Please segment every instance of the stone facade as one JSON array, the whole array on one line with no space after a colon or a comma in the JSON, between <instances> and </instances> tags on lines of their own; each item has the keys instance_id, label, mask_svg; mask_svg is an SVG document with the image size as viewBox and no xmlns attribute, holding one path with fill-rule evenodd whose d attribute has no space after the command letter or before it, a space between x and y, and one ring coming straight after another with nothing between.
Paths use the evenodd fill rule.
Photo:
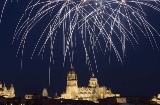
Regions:
<instances>
[{"instance_id":1,"label":"stone facade","mask_svg":"<svg viewBox=\"0 0 160 105\"><path fill-rule=\"evenodd\" d=\"M155 95L151 100L151 102L155 104L160 104L160 94L158 94L157 97Z\"/></svg>"},{"instance_id":2,"label":"stone facade","mask_svg":"<svg viewBox=\"0 0 160 105\"><path fill-rule=\"evenodd\" d=\"M6 98L11 98L15 97L15 91L13 85L12 83L11 86L8 90L7 87L6 88L5 83L3 87L1 83L0 84L0 96L2 96Z\"/></svg>"},{"instance_id":3,"label":"stone facade","mask_svg":"<svg viewBox=\"0 0 160 105\"><path fill-rule=\"evenodd\" d=\"M92 101L98 103L98 99L103 99L109 97L120 97L120 94L113 94L111 90L112 89L108 89L104 86L99 86L97 78L95 78L93 74L91 78L90 77L89 83L87 87L78 87L78 83L77 74L75 72L73 67L71 67L71 69L68 74L67 76L67 80L66 93L65 91L62 95L61 93L61 98L67 99L80 100L85 100Z\"/></svg>"}]
</instances>

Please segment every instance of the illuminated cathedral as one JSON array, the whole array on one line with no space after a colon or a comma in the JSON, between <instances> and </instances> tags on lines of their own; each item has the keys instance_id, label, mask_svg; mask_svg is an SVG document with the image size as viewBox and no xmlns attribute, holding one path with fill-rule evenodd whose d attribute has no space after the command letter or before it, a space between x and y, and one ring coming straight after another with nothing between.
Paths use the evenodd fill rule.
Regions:
<instances>
[{"instance_id":1,"label":"illuminated cathedral","mask_svg":"<svg viewBox=\"0 0 160 105\"><path fill-rule=\"evenodd\" d=\"M6 98L11 98L15 97L15 91L13 85L12 83L11 86L8 90L7 87L6 88L5 83L3 87L2 86L1 82L0 84L0 96L2 96Z\"/></svg>"},{"instance_id":2,"label":"illuminated cathedral","mask_svg":"<svg viewBox=\"0 0 160 105\"><path fill-rule=\"evenodd\" d=\"M68 74L67 76L67 80L66 93L65 91L62 95L61 93L61 98L67 99L80 100L85 100L92 101L98 103L98 99L103 99L109 97L120 97L120 94L113 94L111 90L112 89L107 89L107 87L103 86L99 86L97 78L94 77L94 74L92 74L92 76L89 81L89 83L87 87L78 87L78 83L77 74L75 72L73 67L71 67L71 69Z\"/></svg>"}]
</instances>

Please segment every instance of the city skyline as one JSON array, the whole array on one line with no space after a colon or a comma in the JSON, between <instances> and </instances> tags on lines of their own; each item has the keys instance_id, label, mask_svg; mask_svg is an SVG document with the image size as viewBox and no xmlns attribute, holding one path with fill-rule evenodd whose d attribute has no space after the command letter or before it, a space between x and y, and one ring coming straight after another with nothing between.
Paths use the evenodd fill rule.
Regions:
<instances>
[{"instance_id":1,"label":"city skyline","mask_svg":"<svg viewBox=\"0 0 160 105\"><path fill-rule=\"evenodd\" d=\"M54 65L49 63L48 55L46 53L44 60L37 56L34 56L32 60L30 58L33 50L29 48L33 46L28 44L24 47L26 47L25 54L23 57L23 64L21 70L21 54L16 57L17 47L17 42L12 46L12 40L14 32L17 22L21 15L24 11L24 9L20 10L22 7L26 6L26 2L20 0L17 4L17 2L8 3L3 15L2 22L0 25L0 47L1 51L0 56L0 71L1 69L0 77L0 81L8 86L10 84L14 84L15 90L15 95L23 95L29 93L35 92L40 93L42 92L43 88L47 88L50 96L54 96L54 92L58 92L59 96L65 89L66 83L66 73L70 70L71 64L67 61L64 67L62 61L63 57L60 52L61 50L61 45L57 46L57 59ZM143 38L139 37L139 44L135 46L135 51L130 44L127 44L126 49L126 55L124 59L124 64L118 62L114 53L111 54L111 62L109 63L108 56L99 56L97 59L98 71L98 73L96 69L93 69L94 74L98 79L100 85L104 85L112 88L113 93L120 93L121 95L142 96L152 96L157 95L160 91L160 83L158 82L159 78L160 68L160 54L157 50L153 50L150 43L148 39ZM83 54L83 51L79 50L78 54L73 63L76 73L78 74L79 86L86 86L88 83L88 81L92 74L88 67L85 63L85 54ZM151 15L149 11L148 14L147 20L151 22L154 27L159 31L159 23L160 13L153 10L149 10L152 14ZM50 87L48 81L48 75L49 77L48 70L51 66L51 82ZM0 9L2 8L4 1L0 1ZM156 37L158 41L158 45L160 45L160 38ZM28 38L32 43L33 39ZM37 30L34 30L35 34Z\"/></svg>"}]
</instances>

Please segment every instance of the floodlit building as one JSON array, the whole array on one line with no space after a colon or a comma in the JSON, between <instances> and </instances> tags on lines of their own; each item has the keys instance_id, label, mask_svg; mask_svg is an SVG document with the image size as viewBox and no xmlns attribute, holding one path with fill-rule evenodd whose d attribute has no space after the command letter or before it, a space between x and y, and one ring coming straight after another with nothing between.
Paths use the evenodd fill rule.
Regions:
<instances>
[{"instance_id":1,"label":"floodlit building","mask_svg":"<svg viewBox=\"0 0 160 105\"><path fill-rule=\"evenodd\" d=\"M157 97L155 96L151 99L151 103L160 104L160 94L158 94Z\"/></svg>"},{"instance_id":2,"label":"floodlit building","mask_svg":"<svg viewBox=\"0 0 160 105\"><path fill-rule=\"evenodd\" d=\"M67 76L67 80L66 93L65 91L62 95L61 93L61 98L67 99L80 100L85 100L92 101L98 103L98 99L103 99L109 97L120 97L120 94L113 94L111 90L112 89L107 89L107 87L103 86L99 86L97 78L94 77L94 73L92 76L89 81L89 83L87 87L78 87L78 83L77 74L75 72L73 67L71 67L71 69L68 74Z\"/></svg>"},{"instance_id":3,"label":"floodlit building","mask_svg":"<svg viewBox=\"0 0 160 105\"><path fill-rule=\"evenodd\" d=\"M15 97L15 91L13 85L12 83L11 86L8 90L7 87L6 88L5 83L3 87L1 81L0 83L0 96L2 96L6 98L11 98Z\"/></svg>"},{"instance_id":4,"label":"floodlit building","mask_svg":"<svg viewBox=\"0 0 160 105\"><path fill-rule=\"evenodd\" d=\"M35 93L30 93L32 94L27 94L25 95L25 99L28 100L41 99L41 96L39 94Z\"/></svg>"},{"instance_id":5,"label":"floodlit building","mask_svg":"<svg viewBox=\"0 0 160 105\"><path fill-rule=\"evenodd\" d=\"M46 88L44 88L42 92L42 96L44 97L48 97L48 92Z\"/></svg>"}]
</instances>

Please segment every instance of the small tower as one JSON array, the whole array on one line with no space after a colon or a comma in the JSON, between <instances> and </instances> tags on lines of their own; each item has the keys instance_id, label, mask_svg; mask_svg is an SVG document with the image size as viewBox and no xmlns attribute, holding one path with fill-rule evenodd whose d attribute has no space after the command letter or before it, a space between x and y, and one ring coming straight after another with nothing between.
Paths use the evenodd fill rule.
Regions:
<instances>
[{"instance_id":1,"label":"small tower","mask_svg":"<svg viewBox=\"0 0 160 105\"><path fill-rule=\"evenodd\" d=\"M15 97L15 91L13 85L14 84L11 84L10 91L10 97Z\"/></svg>"},{"instance_id":2,"label":"small tower","mask_svg":"<svg viewBox=\"0 0 160 105\"><path fill-rule=\"evenodd\" d=\"M4 92L8 90L7 89L5 85L5 84L4 82L3 90Z\"/></svg>"},{"instance_id":3,"label":"small tower","mask_svg":"<svg viewBox=\"0 0 160 105\"><path fill-rule=\"evenodd\" d=\"M2 87L2 83L0 81L0 90Z\"/></svg>"},{"instance_id":4,"label":"small tower","mask_svg":"<svg viewBox=\"0 0 160 105\"><path fill-rule=\"evenodd\" d=\"M77 77L77 75L74 70L74 68L72 65L71 68L67 76L67 80L66 93L66 98L69 99L76 99L78 96L78 87L77 80L78 82Z\"/></svg>"},{"instance_id":5,"label":"small tower","mask_svg":"<svg viewBox=\"0 0 160 105\"><path fill-rule=\"evenodd\" d=\"M59 99L59 98L57 94L57 91L54 96L54 99Z\"/></svg>"},{"instance_id":6,"label":"small tower","mask_svg":"<svg viewBox=\"0 0 160 105\"><path fill-rule=\"evenodd\" d=\"M42 92L42 96L44 97L48 97L48 92L46 88L44 88Z\"/></svg>"}]
</instances>

